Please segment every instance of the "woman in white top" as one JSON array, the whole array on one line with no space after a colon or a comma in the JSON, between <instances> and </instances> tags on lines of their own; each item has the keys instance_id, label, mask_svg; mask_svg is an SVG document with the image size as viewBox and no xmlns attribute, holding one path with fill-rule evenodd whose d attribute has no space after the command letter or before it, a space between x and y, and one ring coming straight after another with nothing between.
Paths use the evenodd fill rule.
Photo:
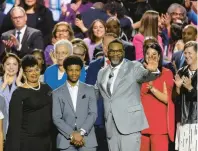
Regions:
<instances>
[{"instance_id":1,"label":"woman in white top","mask_svg":"<svg viewBox=\"0 0 198 151\"><path fill-rule=\"evenodd\" d=\"M0 110L0 151L3 151L3 120L4 116L2 112Z\"/></svg>"}]
</instances>

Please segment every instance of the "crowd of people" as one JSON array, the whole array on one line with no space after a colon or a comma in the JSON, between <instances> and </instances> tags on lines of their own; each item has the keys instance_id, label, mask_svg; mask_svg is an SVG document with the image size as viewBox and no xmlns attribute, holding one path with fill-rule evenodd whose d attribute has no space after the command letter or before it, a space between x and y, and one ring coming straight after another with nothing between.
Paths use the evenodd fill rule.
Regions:
<instances>
[{"instance_id":1,"label":"crowd of people","mask_svg":"<svg viewBox=\"0 0 198 151\"><path fill-rule=\"evenodd\" d=\"M56 0L60 13L56 13L56 18L49 5L56 1L40 0L15 0L11 9L5 14L6 1L4 0L0 4L0 134L0 151L198 151L197 92L197 54L198 36L197 21L198 17L197 11L193 6L195 2L189 0L179 3L173 3L168 7L166 12L161 12L156 8L154 3L148 0L135 0L131 2L124 0L93 1L89 0Z\"/></svg>"}]
</instances>

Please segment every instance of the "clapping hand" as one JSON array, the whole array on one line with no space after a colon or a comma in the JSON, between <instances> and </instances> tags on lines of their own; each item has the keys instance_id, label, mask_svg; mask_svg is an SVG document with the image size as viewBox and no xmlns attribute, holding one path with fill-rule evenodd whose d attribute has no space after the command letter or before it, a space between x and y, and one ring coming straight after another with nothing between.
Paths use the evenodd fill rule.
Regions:
<instances>
[{"instance_id":1,"label":"clapping hand","mask_svg":"<svg viewBox=\"0 0 198 151\"><path fill-rule=\"evenodd\" d=\"M10 36L10 39L6 40L2 40L3 43L6 47L10 48L14 46L14 47L18 48L20 43L17 39L12 33Z\"/></svg>"},{"instance_id":2,"label":"clapping hand","mask_svg":"<svg viewBox=\"0 0 198 151\"><path fill-rule=\"evenodd\" d=\"M16 84L18 87L22 85L24 83L21 82L23 75L23 69L21 67L18 75L16 79Z\"/></svg>"},{"instance_id":3,"label":"clapping hand","mask_svg":"<svg viewBox=\"0 0 198 151\"><path fill-rule=\"evenodd\" d=\"M56 56L54 50L52 50L52 52L51 50L49 54L52 61L54 65L55 63L56 65L57 61Z\"/></svg>"},{"instance_id":4,"label":"clapping hand","mask_svg":"<svg viewBox=\"0 0 198 151\"><path fill-rule=\"evenodd\" d=\"M191 82L192 84L192 82L191 78L189 78L185 76L184 77L182 85L187 89L190 90L193 88Z\"/></svg>"},{"instance_id":5,"label":"clapping hand","mask_svg":"<svg viewBox=\"0 0 198 151\"><path fill-rule=\"evenodd\" d=\"M67 9L67 4L66 6L63 2L61 5L61 11L63 15L66 15Z\"/></svg>"},{"instance_id":6,"label":"clapping hand","mask_svg":"<svg viewBox=\"0 0 198 151\"><path fill-rule=\"evenodd\" d=\"M184 80L184 76L182 76L182 78L177 74L176 73L174 81L177 88L181 88L182 85Z\"/></svg>"},{"instance_id":7,"label":"clapping hand","mask_svg":"<svg viewBox=\"0 0 198 151\"><path fill-rule=\"evenodd\" d=\"M150 56L147 63L143 62L145 63L143 63L146 69L147 69L151 72L156 72L158 68L158 60L156 56L152 55L151 58Z\"/></svg>"}]
</instances>

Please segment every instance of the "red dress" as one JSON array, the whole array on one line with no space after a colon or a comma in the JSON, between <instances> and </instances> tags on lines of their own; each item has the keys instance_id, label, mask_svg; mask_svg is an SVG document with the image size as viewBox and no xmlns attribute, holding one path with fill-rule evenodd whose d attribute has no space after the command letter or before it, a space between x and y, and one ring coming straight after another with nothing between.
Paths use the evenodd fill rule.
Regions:
<instances>
[{"instance_id":1,"label":"red dress","mask_svg":"<svg viewBox=\"0 0 198 151\"><path fill-rule=\"evenodd\" d=\"M149 126L150 127L142 131L142 134L168 134L169 137L171 141L174 141L175 122L174 111L174 105L172 101L172 90L174 83L173 79L173 75L171 71L169 69L163 68L161 74L156 80L152 81L153 87L161 92L163 92L163 86L165 81L167 89L168 95L168 104L165 104L157 99L150 91L149 93L147 86L150 83L143 83L141 89L141 98L145 113L148 121Z\"/></svg>"}]
</instances>

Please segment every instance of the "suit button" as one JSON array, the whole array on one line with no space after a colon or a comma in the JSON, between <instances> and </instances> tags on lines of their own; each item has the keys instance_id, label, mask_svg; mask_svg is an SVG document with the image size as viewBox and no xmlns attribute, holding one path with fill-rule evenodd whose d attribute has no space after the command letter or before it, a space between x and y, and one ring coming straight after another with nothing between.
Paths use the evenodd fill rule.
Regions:
<instances>
[{"instance_id":1,"label":"suit button","mask_svg":"<svg viewBox=\"0 0 198 151\"><path fill-rule=\"evenodd\" d=\"M77 119L77 117L74 118Z\"/></svg>"}]
</instances>

